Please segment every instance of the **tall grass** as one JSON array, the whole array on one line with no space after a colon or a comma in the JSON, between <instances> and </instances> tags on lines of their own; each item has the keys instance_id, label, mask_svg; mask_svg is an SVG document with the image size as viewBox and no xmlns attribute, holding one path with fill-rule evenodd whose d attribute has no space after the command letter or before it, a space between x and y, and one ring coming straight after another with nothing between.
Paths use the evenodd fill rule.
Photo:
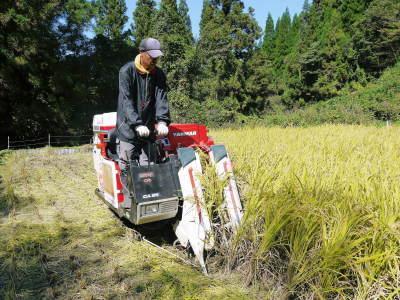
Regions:
<instances>
[{"instance_id":1,"label":"tall grass","mask_svg":"<svg viewBox=\"0 0 400 300\"><path fill-rule=\"evenodd\" d=\"M218 130L211 133L214 139L227 145L235 163L235 172L239 180L245 208L244 222L236 243L232 243L229 258L231 264L233 255L237 269L241 271L248 283L264 283L276 297L335 298L360 299L390 297L400 294L400 168L400 128L379 128L355 126L322 126L311 128L249 128L241 130Z\"/></svg>"}]
</instances>

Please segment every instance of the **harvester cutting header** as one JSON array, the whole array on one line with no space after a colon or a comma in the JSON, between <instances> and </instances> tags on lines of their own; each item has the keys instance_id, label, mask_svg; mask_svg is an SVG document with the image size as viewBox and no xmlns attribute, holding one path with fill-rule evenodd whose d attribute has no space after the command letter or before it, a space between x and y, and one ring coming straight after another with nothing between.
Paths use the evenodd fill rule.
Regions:
<instances>
[{"instance_id":1,"label":"harvester cutting header","mask_svg":"<svg viewBox=\"0 0 400 300\"><path fill-rule=\"evenodd\" d=\"M204 125L192 124L172 124L168 126L169 131L166 137L157 137L155 141L143 139L150 155L148 162L144 165L138 160L129 161L127 171L127 180L121 180L121 172L116 151L116 139L115 134L116 112L95 115L93 120L94 140L93 158L98 181L97 195L120 217L128 220L135 225L148 224L163 220L169 220L181 246L192 249L198 261L206 272L204 250L211 250L214 245L214 236L212 230L212 220L207 209L199 177L202 173L201 157L205 157L214 166L219 178L226 179L226 185L223 192L224 196L223 208L216 211L222 211L224 215L218 217L225 219L234 232L240 224L243 213L235 178L232 169L232 163L224 145L215 145L213 140L207 136L207 130Z\"/></svg>"}]
</instances>

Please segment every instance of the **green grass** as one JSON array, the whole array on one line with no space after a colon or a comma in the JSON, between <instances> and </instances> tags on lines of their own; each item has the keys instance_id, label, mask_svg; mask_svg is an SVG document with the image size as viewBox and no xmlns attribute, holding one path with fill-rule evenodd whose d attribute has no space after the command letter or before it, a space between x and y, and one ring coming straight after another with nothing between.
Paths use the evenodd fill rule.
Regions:
<instances>
[{"instance_id":1,"label":"green grass","mask_svg":"<svg viewBox=\"0 0 400 300\"><path fill-rule=\"evenodd\" d=\"M28 155L15 152L7 152L1 157L4 164L0 171L2 178L0 204L0 299L183 299L253 299L255 295L234 277L228 277L220 273L207 278L199 272L167 254L161 253L151 246L133 239L131 230L122 223L94 194L94 189L97 185L91 153L79 153L68 155L57 155L49 149Z\"/></svg>"}]
</instances>

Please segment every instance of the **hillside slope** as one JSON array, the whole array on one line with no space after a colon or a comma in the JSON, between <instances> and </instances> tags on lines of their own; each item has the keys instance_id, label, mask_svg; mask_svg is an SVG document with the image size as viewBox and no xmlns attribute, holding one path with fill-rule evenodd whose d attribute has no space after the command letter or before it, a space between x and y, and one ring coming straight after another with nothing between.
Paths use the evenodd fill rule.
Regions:
<instances>
[{"instance_id":1,"label":"hillside slope","mask_svg":"<svg viewBox=\"0 0 400 300\"><path fill-rule=\"evenodd\" d=\"M45 151L37 154L25 155L10 154L2 158L7 162L1 168L1 174L3 178L0 202L0 265L5 271L0 272L0 298L16 299L155 299L159 298L166 299L252 299L253 297L240 287L236 280L222 276L213 279L203 276L200 272L157 250L146 243L133 240L132 231L119 220L94 194L96 183L92 162L91 153L79 153L71 155L56 155Z\"/></svg>"},{"instance_id":2,"label":"hillside slope","mask_svg":"<svg viewBox=\"0 0 400 300\"><path fill-rule=\"evenodd\" d=\"M270 115L266 119L267 124L286 126L292 125L299 126L317 125L325 123L360 124L370 124L379 121L384 121L389 120L393 122L400 122L400 62L393 67L386 70L379 79L370 83L356 91L336 97L324 102L320 102L285 114Z\"/></svg>"}]
</instances>

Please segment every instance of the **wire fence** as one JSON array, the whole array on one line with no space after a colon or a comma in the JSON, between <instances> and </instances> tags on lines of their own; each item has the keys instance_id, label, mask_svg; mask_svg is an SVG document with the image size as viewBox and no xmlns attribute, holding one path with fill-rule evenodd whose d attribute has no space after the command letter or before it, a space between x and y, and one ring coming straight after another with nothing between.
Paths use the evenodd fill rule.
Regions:
<instances>
[{"instance_id":1,"label":"wire fence","mask_svg":"<svg viewBox=\"0 0 400 300\"><path fill-rule=\"evenodd\" d=\"M86 135L64 136L53 136L49 134L47 137L43 137L31 139L21 140L12 140L8 136L7 145L0 145L1 149L19 150L22 149L32 149L46 147L46 146L51 147L68 147L79 146L87 144L91 144L93 136L91 135Z\"/></svg>"}]
</instances>

